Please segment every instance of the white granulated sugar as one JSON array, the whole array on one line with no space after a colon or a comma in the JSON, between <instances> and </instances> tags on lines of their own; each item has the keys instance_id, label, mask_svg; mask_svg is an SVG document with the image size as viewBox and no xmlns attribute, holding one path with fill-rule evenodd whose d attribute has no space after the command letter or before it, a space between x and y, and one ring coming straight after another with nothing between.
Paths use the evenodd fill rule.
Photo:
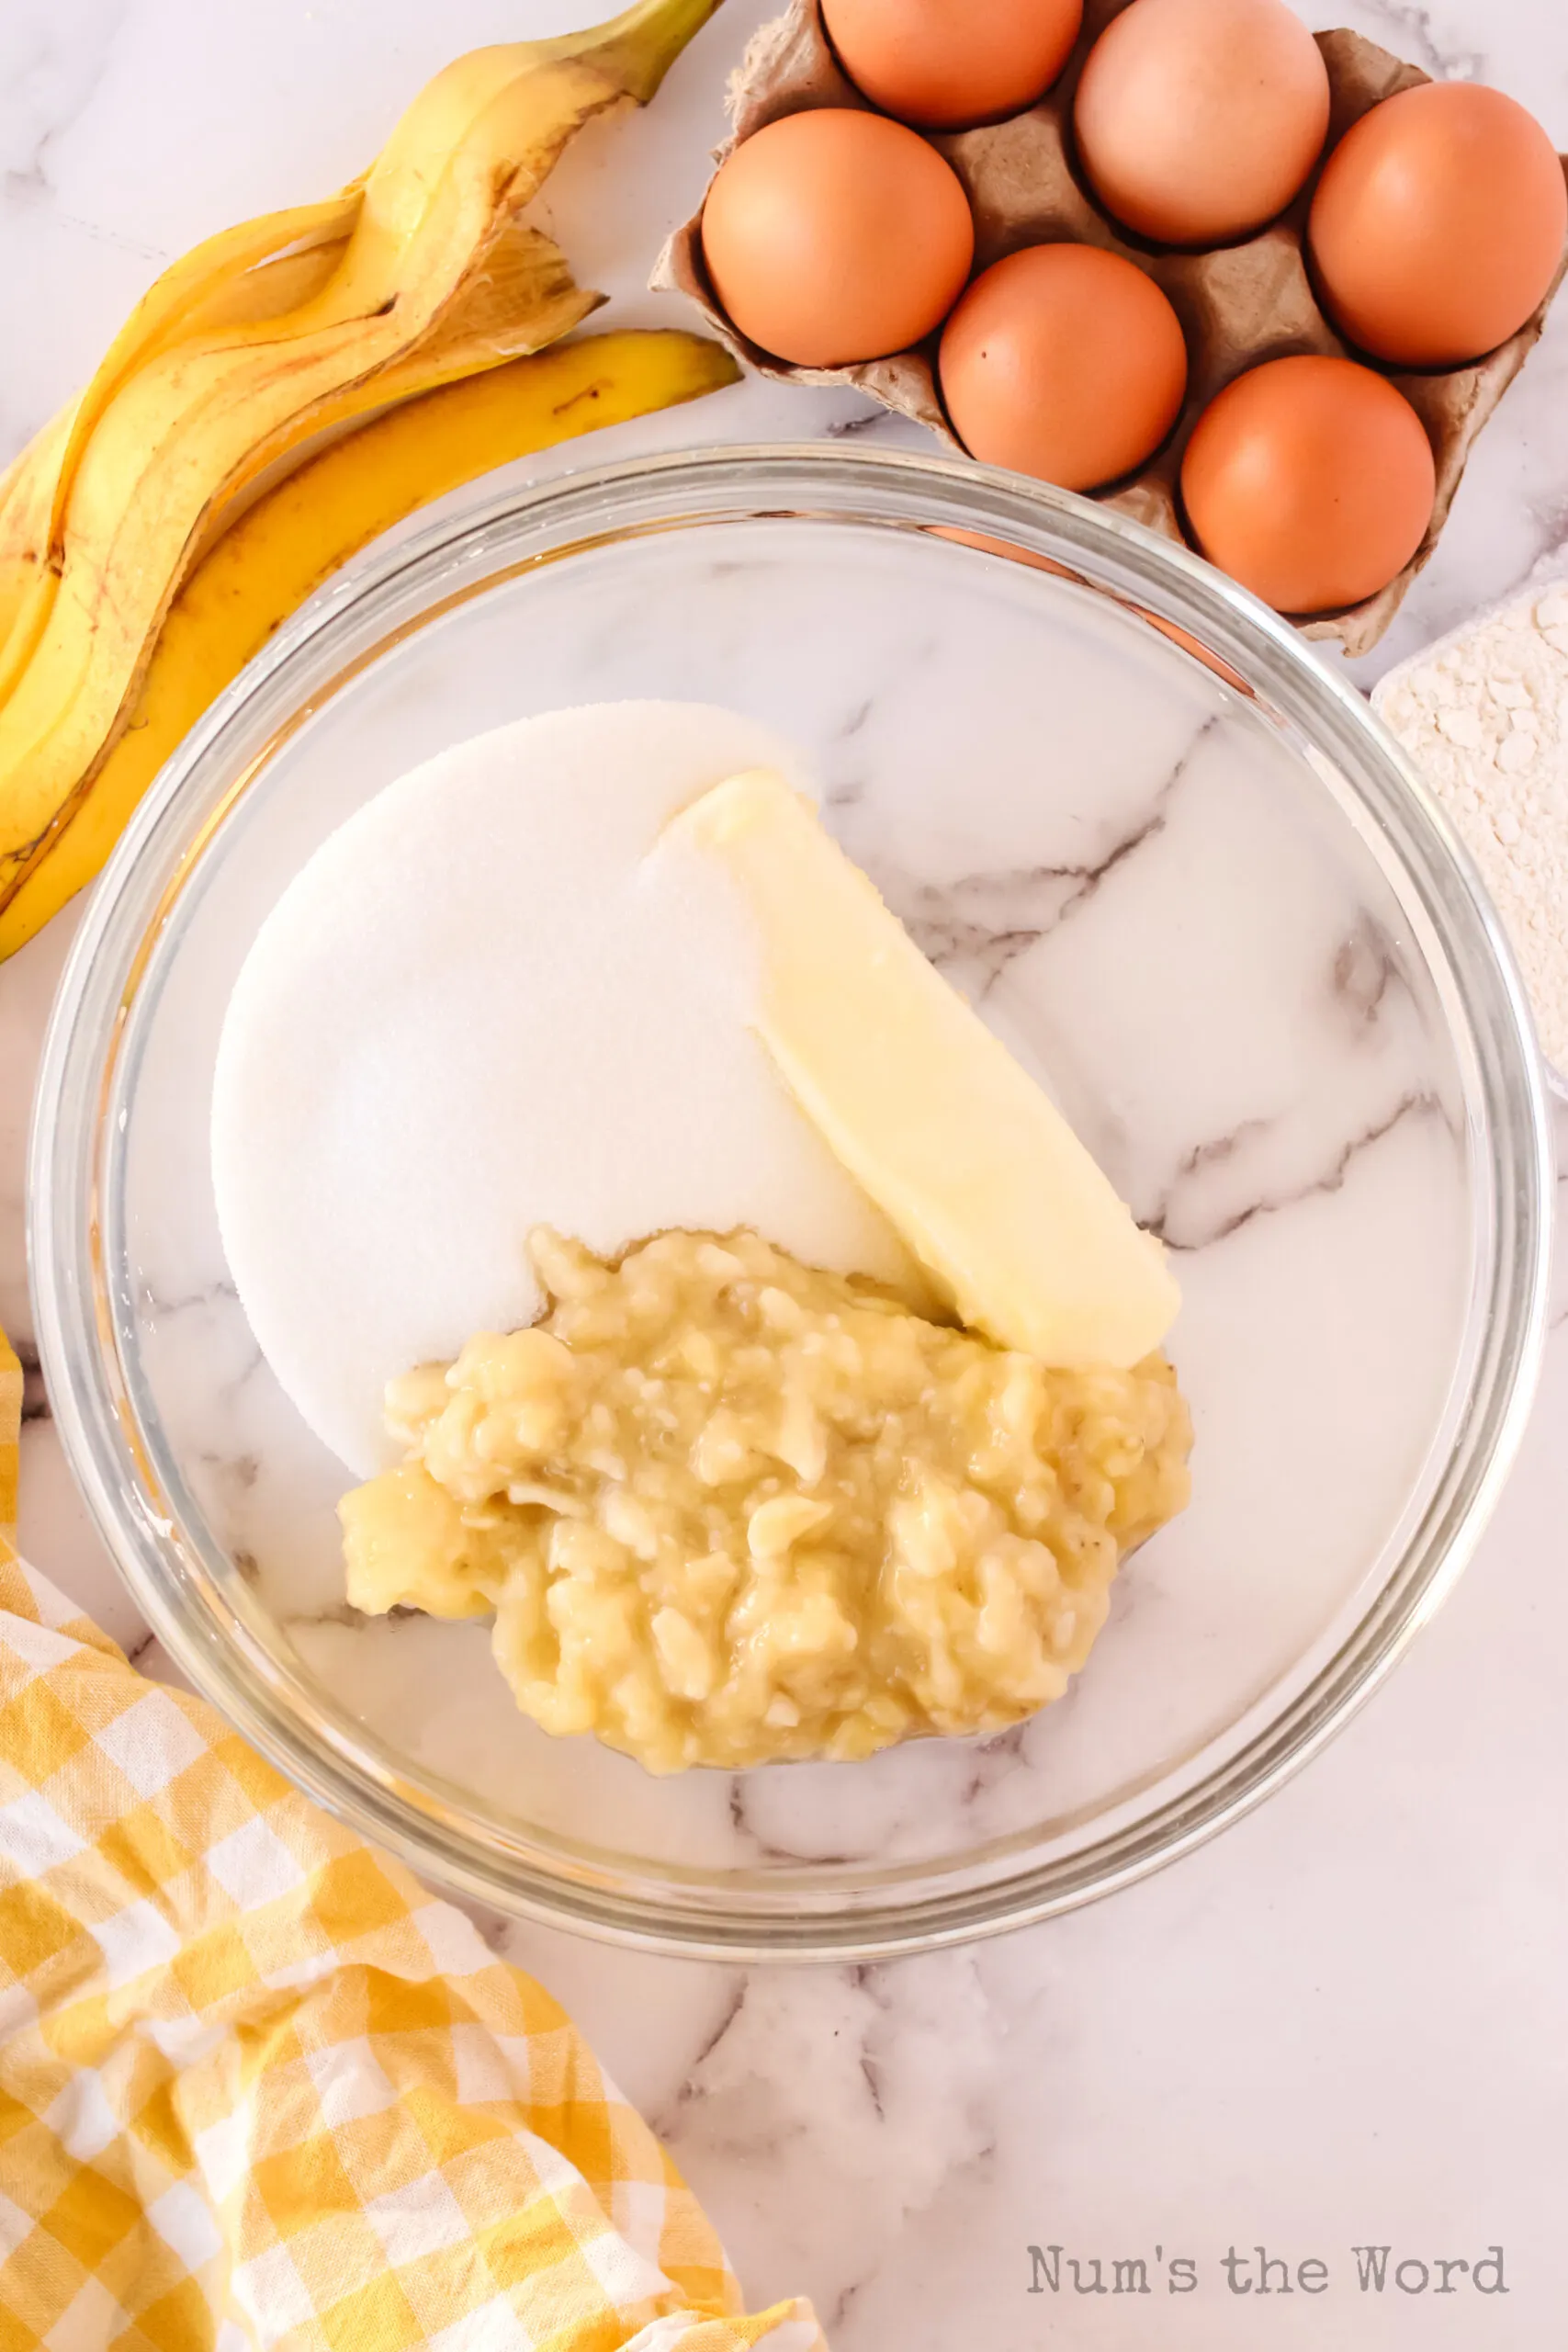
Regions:
<instances>
[{"instance_id":1,"label":"white granulated sugar","mask_svg":"<svg viewBox=\"0 0 1568 2352\"><path fill-rule=\"evenodd\" d=\"M554 712L457 746L381 793L319 848L263 925L235 986L220 1045L213 1101L213 1169L222 1238L244 1309L275 1374L314 1432L360 1476L389 1458L379 1413L385 1382L421 1362L452 1356L473 1332L526 1324L541 1304L524 1254L529 1228L548 1222L606 1253L660 1228L751 1227L807 1261L894 1276L905 1262L894 1235L793 1104L747 1023L755 984L746 938L678 860L644 861L666 820L713 785L749 766L773 766L809 791L800 757L750 719L704 706L629 703Z\"/></svg>"},{"instance_id":2,"label":"white granulated sugar","mask_svg":"<svg viewBox=\"0 0 1568 2352\"><path fill-rule=\"evenodd\" d=\"M1501 915L1529 991L1544 1051L1560 1070L1568 1071L1568 585L1567 582L1551 585L1483 616L1391 673L1373 692L1373 705L1416 761L1474 859Z\"/></svg>"}]
</instances>

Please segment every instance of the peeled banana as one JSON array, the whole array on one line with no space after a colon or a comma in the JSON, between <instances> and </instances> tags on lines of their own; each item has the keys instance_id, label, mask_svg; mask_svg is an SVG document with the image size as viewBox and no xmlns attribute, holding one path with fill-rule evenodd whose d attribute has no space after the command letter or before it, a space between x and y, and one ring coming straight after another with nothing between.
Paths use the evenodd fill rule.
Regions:
<instances>
[{"instance_id":1,"label":"peeled banana","mask_svg":"<svg viewBox=\"0 0 1568 2352\"><path fill-rule=\"evenodd\" d=\"M164 618L181 580L242 495L322 432L390 401L552 341L592 307L555 247L515 220L579 126L609 108L645 100L719 0L642 0L591 33L479 50L448 66L413 103L370 172L280 245L276 220L236 232L176 268L177 287L149 295L68 423L46 430L0 489L0 912L8 906L78 813L129 714ZM268 270L296 270L299 243L336 251L331 268L302 273L310 290L279 315L268 300Z\"/></svg>"},{"instance_id":2,"label":"peeled banana","mask_svg":"<svg viewBox=\"0 0 1568 2352\"><path fill-rule=\"evenodd\" d=\"M595 336L469 379L411 401L324 450L249 508L192 572L168 613L125 730L101 765L86 802L0 910L0 957L15 952L98 871L148 785L194 722L288 614L359 548L415 509L492 468L579 435L700 396L735 380L739 370L717 344L681 332L626 332Z\"/></svg>"}]
</instances>

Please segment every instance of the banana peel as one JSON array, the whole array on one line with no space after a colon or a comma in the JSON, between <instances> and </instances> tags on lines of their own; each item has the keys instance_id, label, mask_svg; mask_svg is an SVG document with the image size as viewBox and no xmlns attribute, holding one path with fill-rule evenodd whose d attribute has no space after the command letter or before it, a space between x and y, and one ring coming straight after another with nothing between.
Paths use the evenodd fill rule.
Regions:
<instances>
[{"instance_id":1,"label":"banana peel","mask_svg":"<svg viewBox=\"0 0 1568 2352\"><path fill-rule=\"evenodd\" d=\"M169 603L216 521L247 484L327 427L389 397L386 381L474 298L516 219L577 129L598 114L645 99L719 0L642 0L591 33L479 50L444 71L413 103L353 199L354 219L336 265L318 289L284 317L240 321L157 345L111 390L86 434L67 433L62 528L42 628L24 614L32 639L0 713L0 911L5 909L74 814L129 712ZM537 334L558 334L571 304L558 286L558 307ZM531 251L535 266L555 266L543 239Z\"/></svg>"},{"instance_id":2,"label":"banana peel","mask_svg":"<svg viewBox=\"0 0 1568 2352\"><path fill-rule=\"evenodd\" d=\"M52 521L57 488L66 449L72 438L79 402L73 402L40 430L0 480L0 703L24 666L41 631L58 575L58 561L51 562Z\"/></svg>"},{"instance_id":3,"label":"banana peel","mask_svg":"<svg viewBox=\"0 0 1568 2352\"><path fill-rule=\"evenodd\" d=\"M236 479L225 502L208 514L188 561L198 564L209 548L257 498L355 424L399 402L545 348L563 337L603 305L604 296L577 285L565 256L549 238L515 220L505 226L487 251L486 260L431 333L404 357L320 405L310 435L265 466L254 467Z\"/></svg>"},{"instance_id":4,"label":"banana peel","mask_svg":"<svg viewBox=\"0 0 1568 2352\"><path fill-rule=\"evenodd\" d=\"M323 201L260 217L205 241L162 273L120 329L82 399L73 404L62 436L49 427L18 464L48 477L25 488L29 520L43 508L49 519L12 555L3 522L8 478L0 483L0 696L42 627L34 601L53 593L48 558L58 543L75 459L93 427L131 372L174 343L227 325L259 325L299 306L342 318L397 295L397 266L403 244L428 223L432 157L446 158L446 171L492 212L527 202L582 122L611 107L650 100L670 64L718 5L718 0L639 0L639 5L588 33L471 51L436 76L405 113L373 171ZM275 276L258 302L266 275L258 266L286 256L293 271ZM343 268L344 246L365 213L350 267ZM310 266L313 248L333 258L327 269ZM9 641L20 622L21 650Z\"/></svg>"},{"instance_id":5,"label":"banana peel","mask_svg":"<svg viewBox=\"0 0 1568 2352\"><path fill-rule=\"evenodd\" d=\"M526 203L581 122L620 102L647 103L671 63L718 0L642 0L642 4L590 34L475 51L438 75L406 113L371 175L369 209L350 270L342 268L345 245L365 205L367 175L326 200L262 217L209 238L166 269L130 314L82 398L27 451L0 484L0 700L19 658L11 639L20 606L52 585L47 561L60 537L65 492L85 438L130 373L172 344L229 326L257 325L305 306L343 317L391 293L398 242L422 225L432 155L448 141L468 175L495 171L490 202ZM519 84L529 84L545 130L522 165L506 164L507 104L516 110ZM26 522L8 534L5 511L12 479L26 474L17 485ZM39 619L29 614L23 632L36 638ZM378 267L387 278L378 297L373 292Z\"/></svg>"},{"instance_id":6,"label":"banana peel","mask_svg":"<svg viewBox=\"0 0 1568 2352\"><path fill-rule=\"evenodd\" d=\"M237 520L188 578L167 616L127 727L100 764L79 810L0 910L0 958L18 949L98 872L144 791L195 722L288 615L359 549L421 506L497 467L582 434L703 396L739 379L735 361L716 343L679 331L626 332L598 335L480 374L410 401L336 443L280 482Z\"/></svg>"},{"instance_id":7,"label":"banana peel","mask_svg":"<svg viewBox=\"0 0 1568 2352\"><path fill-rule=\"evenodd\" d=\"M564 337L603 304L603 295L577 285L564 253L547 235L521 221L510 220L489 243L482 266L470 272L434 328L406 354L320 404L314 422L315 432L332 431L385 406L515 358L535 354Z\"/></svg>"},{"instance_id":8,"label":"banana peel","mask_svg":"<svg viewBox=\"0 0 1568 2352\"><path fill-rule=\"evenodd\" d=\"M65 502L78 456L98 419L133 371L191 331L193 319L253 320L276 314L255 301L265 278L258 266L288 253L295 258L294 283L305 275L315 250L341 253L360 207L361 190L357 185L323 202L269 214L206 240L163 272L123 324L85 392L29 445L0 487L0 703L30 657L47 622L60 572ZM265 291L288 300L292 288L275 279Z\"/></svg>"},{"instance_id":9,"label":"banana peel","mask_svg":"<svg viewBox=\"0 0 1568 2352\"><path fill-rule=\"evenodd\" d=\"M356 188L319 206L275 215L208 241L164 273L132 313L85 390L45 425L0 478L0 703L29 649L17 645L16 624L23 604L35 594L57 546L65 486L90 426L131 368L175 340L233 324L279 318L319 293L341 261L359 200Z\"/></svg>"}]
</instances>

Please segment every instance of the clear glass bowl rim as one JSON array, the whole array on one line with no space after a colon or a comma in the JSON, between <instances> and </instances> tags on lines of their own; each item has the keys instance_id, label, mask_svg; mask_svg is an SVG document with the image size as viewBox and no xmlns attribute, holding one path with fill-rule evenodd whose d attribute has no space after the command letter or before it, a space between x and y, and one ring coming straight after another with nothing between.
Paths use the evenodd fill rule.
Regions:
<instances>
[{"instance_id":1,"label":"clear glass bowl rim","mask_svg":"<svg viewBox=\"0 0 1568 2352\"><path fill-rule=\"evenodd\" d=\"M1527 1420L1545 1335L1554 1166L1542 1073L1523 988L1495 911L1438 808L1359 694L1312 656L1291 626L1197 558L1105 507L961 460L809 444L711 448L616 461L499 496L348 570L286 624L188 736L141 804L93 895L62 978L41 1061L28 1162L28 1256L39 1354L63 1446L94 1519L140 1609L191 1682L305 1792L451 1894L637 1948L740 1961L869 1959L951 1944L1056 1915L1145 1876L1237 1820L1302 1767L1366 1700L1458 1579L1501 1489ZM1489 1177L1495 1225L1474 1380L1459 1443L1391 1576L1352 1632L1308 1685L1201 1782L1086 1849L997 1875L946 1867L822 1897L786 1885L741 1900L718 1873L698 1892L653 1874L645 1885L534 1863L476 1835L452 1809L333 1727L280 1703L265 1657L227 1625L198 1566L149 1492L115 1341L103 1228L104 1114L125 1013L193 853L265 754L235 763L235 745L265 720L270 745L327 693L446 607L537 563L650 531L738 519L804 515L982 537L992 555L1054 570L1132 608L1202 660L1213 654L1334 764L1417 891L1457 977L1471 1027L1469 1146Z\"/></svg>"}]
</instances>

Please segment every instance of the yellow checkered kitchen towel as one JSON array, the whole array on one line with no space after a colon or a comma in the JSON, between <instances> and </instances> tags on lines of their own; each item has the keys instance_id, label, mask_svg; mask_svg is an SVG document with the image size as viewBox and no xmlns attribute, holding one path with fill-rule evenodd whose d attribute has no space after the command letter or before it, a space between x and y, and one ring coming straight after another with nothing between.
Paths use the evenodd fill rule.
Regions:
<instances>
[{"instance_id":1,"label":"yellow checkered kitchen towel","mask_svg":"<svg viewBox=\"0 0 1568 2352\"><path fill-rule=\"evenodd\" d=\"M0 1532L0 2352L240 2352L254 2345L353 2352L825 2352L808 2305L795 2301L746 2319L719 2244L692 2194L553 2000L494 1956L465 1917L303 1800L205 1705L145 1681L109 1640L23 1564ZM13 1519L19 1380L0 1340L0 1528Z\"/></svg>"}]
</instances>

